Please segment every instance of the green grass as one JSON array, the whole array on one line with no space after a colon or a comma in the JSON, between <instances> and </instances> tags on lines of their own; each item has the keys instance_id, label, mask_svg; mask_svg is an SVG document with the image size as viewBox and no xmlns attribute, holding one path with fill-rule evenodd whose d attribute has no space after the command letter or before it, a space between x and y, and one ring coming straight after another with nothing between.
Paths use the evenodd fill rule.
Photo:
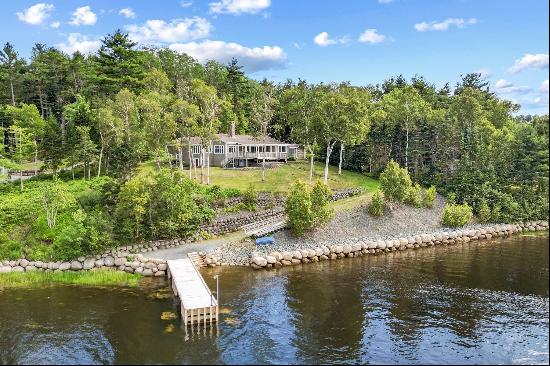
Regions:
<instances>
[{"instance_id":1,"label":"green grass","mask_svg":"<svg viewBox=\"0 0 550 366\"><path fill-rule=\"evenodd\" d=\"M210 183L218 185L224 188L234 188L245 191L251 183L255 185L256 190L266 192L274 192L286 193L290 188L292 183L299 179L308 181L309 177L309 163L305 162L297 162L295 163L288 163L278 168L266 170L266 181L262 182L262 173L261 169L255 170L240 170L224 169L217 167L210 167ZM367 192L374 192L379 186L379 182L364 175L355 172L343 171L340 176L336 167L329 167L329 176L328 183L332 190L351 188L363 188ZM317 162L314 166L314 179L323 179L324 169L324 165Z\"/></svg>"},{"instance_id":2,"label":"green grass","mask_svg":"<svg viewBox=\"0 0 550 366\"><path fill-rule=\"evenodd\" d=\"M141 276L120 271L104 270L95 270L97 271L61 272L18 272L4 273L0 274L0 288L35 287L56 283L61 284L68 284L84 286L127 286L136 287Z\"/></svg>"}]
</instances>

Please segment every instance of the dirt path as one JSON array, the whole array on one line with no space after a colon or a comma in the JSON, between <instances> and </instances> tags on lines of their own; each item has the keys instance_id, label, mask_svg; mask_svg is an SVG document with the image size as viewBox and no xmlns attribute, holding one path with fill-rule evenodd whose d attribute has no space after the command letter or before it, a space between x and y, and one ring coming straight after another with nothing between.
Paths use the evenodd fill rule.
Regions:
<instances>
[{"instance_id":1,"label":"dirt path","mask_svg":"<svg viewBox=\"0 0 550 366\"><path fill-rule=\"evenodd\" d=\"M145 257L168 260L186 258L188 253L193 252L201 252L199 251L207 252L212 251L224 244L231 242L239 241L245 238L245 234L241 231L235 232L219 237L213 239L196 242L179 246L175 248L161 249L156 251L143 253L141 254Z\"/></svg>"}]
</instances>

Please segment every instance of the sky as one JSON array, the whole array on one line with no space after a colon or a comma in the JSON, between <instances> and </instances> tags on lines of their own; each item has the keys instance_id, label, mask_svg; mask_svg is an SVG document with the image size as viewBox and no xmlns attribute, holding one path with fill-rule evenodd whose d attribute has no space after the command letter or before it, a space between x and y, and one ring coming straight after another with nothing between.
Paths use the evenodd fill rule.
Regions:
<instances>
[{"instance_id":1,"label":"sky","mask_svg":"<svg viewBox=\"0 0 550 366\"><path fill-rule=\"evenodd\" d=\"M354 85L377 84L390 77L401 74L408 78L419 74L440 88L447 82L453 87L463 73L479 72L486 76L492 88L499 96L521 104L521 113L537 114L548 113L549 17L548 1L542 0L204 0L119 0L115 1L91 0L56 0L34 1L0 1L0 43L12 42L21 56L28 58L33 45L38 42L57 47L68 53L79 51L90 54L96 51L105 35L120 28L141 45L165 46L179 52L185 52L202 62L212 58L226 64L232 57L237 57L251 78L279 81L302 78L311 82L349 81Z\"/></svg>"}]
</instances>

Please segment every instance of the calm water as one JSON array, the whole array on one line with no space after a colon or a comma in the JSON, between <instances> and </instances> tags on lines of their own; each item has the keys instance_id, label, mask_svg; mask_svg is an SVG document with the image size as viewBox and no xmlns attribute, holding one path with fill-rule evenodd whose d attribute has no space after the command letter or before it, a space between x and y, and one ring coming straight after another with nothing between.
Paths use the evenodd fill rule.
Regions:
<instances>
[{"instance_id":1,"label":"calm water","mask_svg":"<svg viewBox=\"0 0 550 366\"><path fill-rule=\"evenodd\" d=\"M203 272L210 285L214 285L212 275L221 273L221 299L224 313L217 328L184 331L178 319L161 320L162 312L176 311L176 304L167 291L165 280L144 280L140 289L106 289L58 286L41 289L13 289L0 292L0 363L230 363L548 363L549 299L549 266L548 237L515 237L510 239L459 246L400 252L382 256L348 259L267 271L228 268Z\"/></svg>"}]
</instances>

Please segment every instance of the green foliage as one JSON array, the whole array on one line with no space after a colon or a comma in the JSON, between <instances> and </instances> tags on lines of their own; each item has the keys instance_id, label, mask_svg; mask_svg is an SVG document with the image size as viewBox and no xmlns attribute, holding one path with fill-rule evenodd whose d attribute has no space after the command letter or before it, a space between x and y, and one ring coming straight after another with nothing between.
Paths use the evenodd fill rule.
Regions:
<instances>
[{"instance_id":1,"label":"green foliage","mask_svg":"<svg viewBox=\"0 0 550 366\"><path fill-rule=\"evenodd\" d=\"M437 193L436 188L436 187L432 185L432 186L423 192L424 193L422 197L422 206L428 208L432 208L434 205Z\"/></svg>"},{"instance_id":2,"label":"green foliage","mask_svg":"<svg viewBox=\"0 0 550 366\"><path fill-rule=\"evenodd\" d=\"M311 191L311 198L312 208L314 216L314 226L329 222L334 216L334 211L330 204L332 196L332 193L329 187L321 181L317 180L314 185Z\"/></svg>"},{"instance_id":3,"label":"green foliage","mask_svg":"<svg viewBox=\"0 0 550 366\"><path fill-rule=\"evenodd\" d=\"M313 227L315 218L312 207L311 195L306 183L302 180L298 180L293 185L289 193L285 206L285 211L288 217L288 224L295 235L300 236Z\"/></svg>"},{"instance_id":4,"label":"green foliage","mask_svg":"<svg viewBox=\"0 0 550 366\"><path fill-rule=\"evenodd\" d=\"M387 165L384 171L380 176L381 188L386 199L398 202L404 202L407 197L409 190L412 185L411 179L406 169L400 167L395 161L391 160Z\"/></svg>"},{"instance_id":5,"label":"green foliage","mask_svg":"<svg viewBox=\"0 0 550 366\"><path fill-rule=\"evenodd\" d=\"M128 242L134 240L147 240L155 238L180 237L185 237L198 228L200 224L208 220L213 216L213 212L204 200L200 200L196 196L200 191L199 185L186 177L184 173L160 171L149 175L137 175L124 184L121 188L115 212L115 216L118 223L118 237L121 242Z\"/></svg>"},{"instance_id":6,"label":"green foliage","mask_svg":"<svg viewBox=\"0 0 550 366\"><path fill-rule=\"evenodd\" d=\"M379 217L383 215L384 211L384 199L382 194L380 191L376 191L373 196L367 207L368 209L369 214L375 217Z\"/></svg>"},{"instance_id":7,"label":"green foliage","mask_svg":"<svg viewBox=\"0 0 550 366\"><path fill-rule=\"evenodd\" d=\"M471 219L473 215L471 207L466 203L460 204L447 203L445 206L442 219L442 223L446 226L451 227L461 227L467 224Z\"/></svg>"},{"instance_id":8,"label":"green foliage","mask_svg":"<svg viewBox=\"0 0 550 366\"><path fill-rule=\"evenodd\" d=\"M405 202L415 207L420 208L422 205L422 189L418 183L415 184L410 186L407 192L407 196L406 197Z\"/></svg>"},{"instance_id":9,"label":"green foliage","mask_svg":"<svg viewBox=\"0 0 550 366\"><path fill-rule=\"evenodd\" d=\"M137 287L141 276L120 271L100 270L94 271L80 271L74 272L70 271L58 272L29 272L21 273L13 272L0 274L0 289L10 288L31 287L38 287L53 283L70 284L82 286L126 286Z\"/></svg>"},{"instance_id":10,"label":"green foliage","mask_svg":"<svg viewBox=\"0 0 550 366\"><path fill-rule=\"evenodd\" d=\"M258 200L258 194L253 184L250 184L248 188L245 192L243 196L243 203L245 208L250 211L256 211Z\"/></svg>"},{"instance_id":11,"label":"green foliage","mask_svg":"<svg viewBox=\"0 0 550 366\"><path fill-rule=\"evenodd\" d=\"M482 224L489 223L491 220L491 210L486 200L484 198L479 205L477 215L480 223L484 223Z\"/></svg>"}]
</instances>

